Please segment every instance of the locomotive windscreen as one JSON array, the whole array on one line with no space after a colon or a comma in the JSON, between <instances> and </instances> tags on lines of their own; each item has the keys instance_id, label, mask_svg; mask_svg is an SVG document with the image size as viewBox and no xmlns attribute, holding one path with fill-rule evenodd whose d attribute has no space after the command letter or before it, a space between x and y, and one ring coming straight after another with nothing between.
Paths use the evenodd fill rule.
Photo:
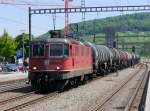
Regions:
<instances>
[{"instance_id":1,"label":"locomotive windscreen","mask_svg":"<svg viewBox=\"0 0 150 111\"><path fill-rule=\"evenodd\" d=\"M31 56L44 56L44 45L42 44L34 44L33 47L33 55Z\"/></svg>"},{"instance_id":2,"label":"locomotive windscreen","mask_svg":"<svg viewBox=\"0 0 150 111\"><path fill-rule=\"evenodd\" d=\"M50 44L50 52L49 50L50 56L67 56L69 52L68 49L68 45L62 44Z\"/></svg>"}]
</instances>

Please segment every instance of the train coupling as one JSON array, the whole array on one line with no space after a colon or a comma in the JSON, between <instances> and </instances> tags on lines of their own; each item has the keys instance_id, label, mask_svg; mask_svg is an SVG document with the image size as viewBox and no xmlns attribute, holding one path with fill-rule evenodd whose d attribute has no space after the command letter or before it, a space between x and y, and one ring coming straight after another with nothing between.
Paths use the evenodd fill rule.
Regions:
<instances>
[{"instance_id":1,"label":"train coupling","mask_svg":"<svg viewBox=\"0 0 150 111\"><path fill-rule=\"evenodd\" d=\"M45 82L46 82L50 81L48 79L48 75L45 75Z\"/></svg>"}]
</instances>

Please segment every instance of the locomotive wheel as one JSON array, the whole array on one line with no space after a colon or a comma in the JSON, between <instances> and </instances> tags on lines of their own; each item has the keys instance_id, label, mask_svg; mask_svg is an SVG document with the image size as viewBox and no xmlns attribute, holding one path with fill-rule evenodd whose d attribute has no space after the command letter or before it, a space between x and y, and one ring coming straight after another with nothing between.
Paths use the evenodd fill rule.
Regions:
<instances>
[{"instance_id":1,"label":"locomotive wheel","mask_svg":"<svg viewBox=\"0 0 150 111\"><path fill-rule=\"evenodd\" d=\"M31 82L32 88L36 90L37 88L37 81L35 80L31 80Z\"/></svg>"},{"instance_id":2,"label":"locomotive wheel","mask_svg":"<svg viewBox=\"0 0 150 111\"><path fill-rule=\"evenodd\" d=\"M100 71L100 75L105 76L106 72L105 69L101 69Z\"/></svg>"},{"instance_id":3,"label":"locomotive wheel","mask_svg":"<svg viewBox=\"0 0 150 111\"><path fill-rule=\"evenodd\" d=\"M81 77L77 77L75 78L69 79L67 84L64 89L67 90L71 89L72 88L76 88L80 85L81 79Z\"/></svg>"},{"instance_id":4,"label":"locomotive wheel","mask_svg":"<svg viewBox=\"0 0 150 111\"><path fill-rule=\"evenodd\" d=\"M96 76L99 76L104 75L102 73L98 72L97 71Z\"/></svg>"},{"instance_id":5,"label":"locomotive wheel","mask_svg":"<svg viewBox=\"0 0 150 111\"><path fill-rule=\"evenodd\" d=\"M59 80L51 82L48 86L48 89L52 90L56 90L63 91L68 84L69 80Z\"/></svg>"},{"instance_id":6,"label":"locomotive wheel","mask_svg":"<svg viewBox=\"0 0 150 111\"><path fill-rule=\"evenodd\" d=\"M75 84L74 87L76 88L80 85L81 79L81 77L77 77L75 80Z\"/></svg>"},{"instance_id":7,"label":"locomotive wheel","mask_svg":"<svg viewBox=\"0 0 150 111\"><path fill-rule=\"evenodd\" d=\"M88 83L89 77L88 75L85 75L83 80L82 83L83 85Z\"/></svg>"}]
</instances>

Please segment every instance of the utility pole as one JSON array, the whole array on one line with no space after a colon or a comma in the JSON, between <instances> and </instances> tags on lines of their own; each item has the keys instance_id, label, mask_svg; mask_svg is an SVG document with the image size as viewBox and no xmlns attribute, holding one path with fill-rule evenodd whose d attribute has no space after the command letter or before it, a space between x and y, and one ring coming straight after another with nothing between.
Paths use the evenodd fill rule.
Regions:
<instances>
[{"instance_id":1,"label":"utility pole","mask_svg":"<svg viewBox=\"0 0 150 111\"><path fill-rule=\"evenodd\" d=\"M93 37L93 41L95 44L95 36L96 38L95 31L95 19L93 22L93 35L94 39Z\"/></svg>"},{"instance_id":2,"label":"utility pole","mask_svg":"<svg viewBox=\"0 0 150 111\"><path fill-rule=\"evenodd\" d=\"M23 63L25 59L24 48L24 36L25 34L23 32Z\"/></svg>"},{"instance_id":3,"label":"utility pole","mask_svg":"<svg viewBox=\"0 0 150 111\"><path fill-rule=\"evenodd\" d=\"M67 36L69 32L68 23L69 25L69 20L68 9L69 1L68 0L64 0L65 4L65 27L64 32L65 36Z\"/></svg>"},{"instance_id":4,"label":"utility pole","mask_svg":"<svg viewBox=\"0 0 150 111\"><path fill-rule=\"evenodd\" d=\"M69 6L69 2L72 2L74 0L64 0L65 10L65 25L64 34L66 37L69 33L69 26L68 28L69 20L69 15L68 10Z\"/></svg>"},{"instance_id":5,"label":"utility pole","mask_svg":"<svg viewBox=\"0 0 150 111\"><path fill-rule=\"evenodd\" d=\"M85 12L82 12L82 16L83 28L83 36L85 33ZM81 8L85 8L85 0L81 0Z\"/></svg>"},{"instance_id":6,"label":"utility pole","mask_svg":"<svg viewBox=\"0 0 150 111\"><path fill-rule=\"evenodd\" d=\"M22 48L23 54L23 63L25 59L25 57L24 50L25 52L24 47L25 49L24 44L24 40L25 34L25 30L21 30L22 34L22 42L23 42L22 46L23 50Z\"/></svg>"},{"instance_id":7,"label":"utility pole","mask_svg":"<svg viewBox=\"0 0 150 111\"><path fill-rule=\"evenodd\" d=\"M29 47L30 45L30 43L32 39L31 36L31 24L32 20L31 22L32 17L31 19L32 15L31 12L31 8L30 6L28 10L29 12ZM29 49L29 56L30 54L30 48Z\"/></svg>"}]
</instances>

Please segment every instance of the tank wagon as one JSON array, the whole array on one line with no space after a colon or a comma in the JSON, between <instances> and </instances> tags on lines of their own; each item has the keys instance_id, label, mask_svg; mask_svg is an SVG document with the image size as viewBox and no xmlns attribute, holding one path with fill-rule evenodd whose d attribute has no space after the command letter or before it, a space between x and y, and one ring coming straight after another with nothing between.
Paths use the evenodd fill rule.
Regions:
<instances>
[{"instance_id":1,"label":"tank wagon","mask_svg":"<svg viewBox=\"0 0 150 111\"><path fill-rule=\"evenodd\" d=\"M106 46L102 45L97 45L92 43L86 42L88 43L83 43L72 39L62 38L48 38L50 39L42 40L35 40L31 42L30 47L30 55L29 62L30 60L29 69L29 80L30 80L33 87L34 88L38 88L63 89L65 86L70 85L77 85L82 81L84 81L96 74L97 76L100 75L106 74L110 72L112 72L137 64L139 61L139 56L125 51L118 50L114 48L110 48Z\"/></svg>"},{"instance_id":2,"label":"tank wagon","mask_svg":"<svg viewBox=\"0 0 150 111\"><path fill-rule=\"evenodd\" d=\"M93 72L97 74L103 74L107 73L112 66L113 54L111 50L107 47L103 45L98 45L90 43L86 43L89 44L92 48L92 54L93 68Z\"/></svg>"}]
</instances>

